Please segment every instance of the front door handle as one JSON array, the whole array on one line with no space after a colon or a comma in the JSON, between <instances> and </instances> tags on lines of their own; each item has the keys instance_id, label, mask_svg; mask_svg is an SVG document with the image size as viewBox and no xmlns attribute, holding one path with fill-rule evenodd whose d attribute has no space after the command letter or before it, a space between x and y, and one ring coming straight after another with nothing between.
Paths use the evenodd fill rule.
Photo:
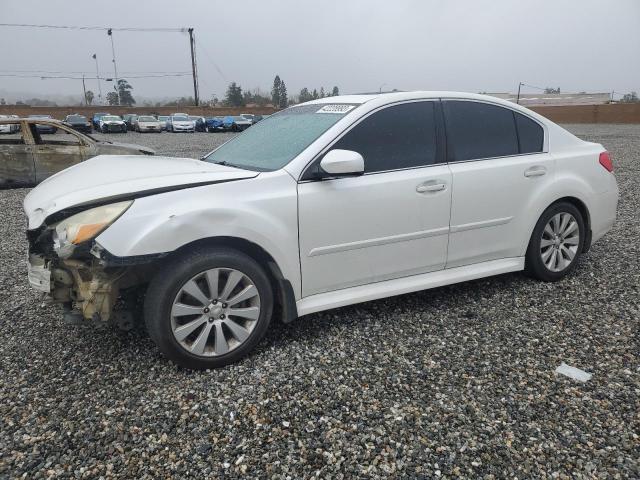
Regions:
<instances>
[{"instance_id":1,"label":"front door handle","mask_svg":"<svg viewBox=\"0 0 640 480\"><path fill-rule=\"evenodd\" d=\"M524 176L527 177L536 177L545 175L547 172L546 168L543 166L533 166L526 170L525 169Z\"/></svg>"},{"instance_id":2,"label":"front door handle","mask_svg":"<svg viewBox=\"0 0 640 480\"><path fill-rule=\"evenodd\" d=\"M416 188L416 192L421 193L436 192L444 190L446 188L446 184L444 183L425 183L418 185Z\"/></svg>"}]
</instances>

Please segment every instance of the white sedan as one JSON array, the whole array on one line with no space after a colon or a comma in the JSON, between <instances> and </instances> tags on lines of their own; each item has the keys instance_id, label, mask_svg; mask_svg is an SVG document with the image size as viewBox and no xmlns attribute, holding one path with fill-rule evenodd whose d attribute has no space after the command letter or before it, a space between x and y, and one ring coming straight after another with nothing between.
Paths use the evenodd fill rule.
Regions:
<instances>
[{"instance_id":1,"label":"white sedan","mask_svg":"<svg viewBox=\"0 0 640 480\"><path fill-rule=\"evenodd\" d=\"M558 281L574 270L581 256L613 226L619 193L610 158L602 145L582 141L554 123L521 106L488 96L447 92L406 92L389 94L330 97L294 106L269 117L199 160L164 157L96 157L44 181L24 199L29 225L30 283L66 306L66 315L79 321L118 322L129 312L113 310L120 293L145 288L145 319L150 336L167 357L189 368L219 367L236 361L251 351L264 336L275 312L281 321L341 306L519 270L543 281Z\"/></svg>"}]
</instances>

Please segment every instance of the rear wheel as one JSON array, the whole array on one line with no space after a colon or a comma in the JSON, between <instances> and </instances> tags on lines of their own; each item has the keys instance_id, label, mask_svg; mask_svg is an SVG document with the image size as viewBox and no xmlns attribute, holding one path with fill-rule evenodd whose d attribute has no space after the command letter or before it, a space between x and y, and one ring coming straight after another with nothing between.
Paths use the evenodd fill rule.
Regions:
<instances>
[{"instance_id":1,"label":"rear wheel","mask_svg":"<svg viewBox=\"0 0 640 480\"><path fill-rule=\"evenodd\" d=\"M240 252L225 248L201 248L174 260L163 271L171 274L160 273L150 284L145 299L145 320L150 337L167 357L185 368L204 369L221 367L237 361L249 353L259 342L265 334L270 322L273 308L273 292L268 277L260 265L250 257Z\"/></svg>"},{"instance_id":2,"label":"rear wheel","mask_svg":"<svg viewBox=\"0 0 640 480\"><path fill-rule=\"evenodd\" d=\"M570 273L576 268L579 257L583 249L585 236L585 224L581 213L573 204L566 202L560 202L551 206L542 214L534 230L528 246L526 257L526 270L531 276L544 281L558 281Z\"/></svg>"}]
</instances>

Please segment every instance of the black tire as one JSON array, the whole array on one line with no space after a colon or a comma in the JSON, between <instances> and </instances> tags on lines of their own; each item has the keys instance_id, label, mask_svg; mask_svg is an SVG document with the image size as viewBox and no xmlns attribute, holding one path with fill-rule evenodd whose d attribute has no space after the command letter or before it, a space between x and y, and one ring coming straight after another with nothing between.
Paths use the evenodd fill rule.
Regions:
<instances>
[{"instance_id":1,"label":"black tire","mask_svg":"<svg viewBox=\"0 0 640 480\"><path fill-rule=\"evenodd\" d=\"M572 203L562 201L552 205L545 210L538 221L533 231L527 250L525 260L525 272L530 276L539 280L549 282L559 281L574 271L577 266L579 258L583 250L586 235L586 231L584 219L580 211ZM541 246L543 231L554 215L568 213L574 217L578 225L579 236L577 250L574 257L566 267L560 271L554 271L548 268L543 261L541 255Z\"/></svg>"},{"instance_id":2,"label":"black tire","mask_svg":"<svg viewBox=\"0 0 640 480\"><path fill-rule=\"evenodd\" d=\"M144 314L146 326L151 338L165 356L182 367L201 370L222 367L238 361L249 353L262 340L270 324L274 301L273 291L268 277L263 269L254 259L243 253L232 249L220 247L202 247L172 259L150 283L145 297ZM248 338L242 343L224 355L209 357L195 355L186 350L175 338L171 326L171 309L174 300L185 283L199 273L214 268L230 268L240 271L250 278L257 289L260 297L260 312L258 320Z\"/></svg>"}]
</instances>

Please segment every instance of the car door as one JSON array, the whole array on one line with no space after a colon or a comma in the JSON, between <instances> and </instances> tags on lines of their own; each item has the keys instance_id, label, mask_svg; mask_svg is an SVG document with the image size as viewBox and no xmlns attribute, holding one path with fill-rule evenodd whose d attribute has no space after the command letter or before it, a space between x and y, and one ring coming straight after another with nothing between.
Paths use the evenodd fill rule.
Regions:
<instances>
[{"instance_id":1,"label":"car door","mask_svg":"<svg viewBox=\"0 0 640 480\"><path fill-rule=\"evenodd\" d=\"M42 181L46 178L58 172L75 164L79 163L87 158L87 151L89 148L83 141L81 136L72 129L65 127L58 126L58 133L51 135L46 135L38 134L35 123L31 129L34 136L35 142L33 149L36 173L36 184Z\"/></svg>"},{"instance_id":2,"label":"car door","mask_svg":"<svg viewBox=\"0 0 640 480\"><path fill-rule=\"evenodd\" d=\"M456 100L443 101L447 142L447 155L453 178L453 190L451 210L451 222L447 263L448 268L498 259L522 256L521 247L523 235L528 236L531 219L526 207L532 197L553 179L555 163L553 158L547 151L544 127L532 118L503 106L478 101Z\"/></svg>"},{"instance_id":3,"label":"car door","mask_svg":"<svg viewBox=\"0 0 640 480\"><path fill-rule=\"evenodd\" d=\"M32 152L33 146L33 140L27 127L24 122L19 122L19 132L0 138L0 188L5 188L31 186L35 184L35 166Z\"/></svg>"},{"instance_id":4,"label":"car door","mask_svg":"<svg viewBox=\"0 0 640 480\"><path fill-rule=\"evenodd\" d=\"M442 162L443 141L438 127L439 101L418 101L391 105L373 112L347 131L323 153L336 149L357 151L364 157L365 172L362 176L315 179L322 155L304 173L298 186L299 216L299 238L303 296L443 269L445 265L450 211L451 175L448 166Z\"/></svg>"}]
</instances>

